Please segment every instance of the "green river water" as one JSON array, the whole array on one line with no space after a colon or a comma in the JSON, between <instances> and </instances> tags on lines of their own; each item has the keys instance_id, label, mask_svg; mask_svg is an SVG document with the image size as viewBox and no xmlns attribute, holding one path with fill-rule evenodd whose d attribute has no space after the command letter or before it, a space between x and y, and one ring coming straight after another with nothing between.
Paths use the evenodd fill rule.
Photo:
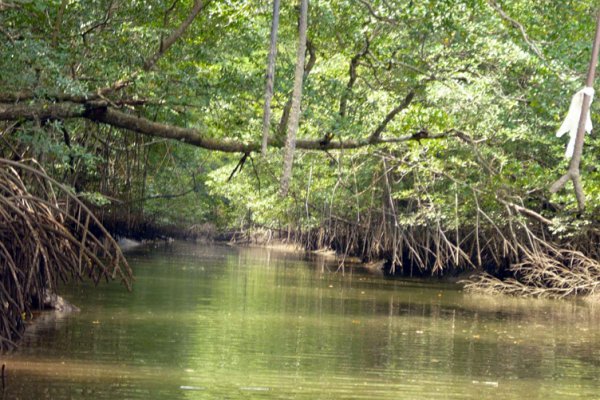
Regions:
<instances>
[{"instance_id":1,"label":"green river water","mask_svg":"<svg viewBox=\"0 0 600 400\"><path fill-rule=\"evenodd\" d=\"M20 349L1 359L7 365L4 399L528 399L600 398L600 306L577 302L476 297L462 293L457 286L431 281L390 280L346 269L345 274L335 272L337 265L277 251L174 243L166 247L139 249L127 256L137 276L133 292L129 293L118 283L91 288L88 284L64 288L65 296L83 311L63 316L43 315L31 326Z\"/></svg>"}]
</instances>

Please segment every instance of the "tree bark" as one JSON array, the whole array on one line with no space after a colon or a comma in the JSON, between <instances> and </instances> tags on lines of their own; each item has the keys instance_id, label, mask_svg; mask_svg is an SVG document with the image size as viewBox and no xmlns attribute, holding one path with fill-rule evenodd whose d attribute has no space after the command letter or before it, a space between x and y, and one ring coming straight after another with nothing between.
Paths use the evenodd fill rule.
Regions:
<instances>
[{"instance_id":1,"label":"tree bark","mask_svg":"<svg viewBox=\"0 0 600 400\"><path fill-rule=\"evenodd\" d=\"M291 178L293 161L296 144L296 136L299 125L304 69L305 56L306 50L307 23L308 9L308 0L301 0L299 34L299 43L297 51L297 58L295 71L294 84L290 117L288 123L284 157L284 165L280 188L280 193L283 198L287 195Z\"/></svg>"},{"instance_id":2,"label":"tree bark","mask_svg":"<svg viewBox=\"0 0 600 400\"><path fill-rule=\"evenodd\" d=\"M279 21L279 16L280 0L273 0L273 13L270 37L270 45L266 78L265 101L263 113L263 124L262 141L261 154L263 158L266 154L268 143L268 139L270 127L271 111L271 102L273 94L275 71L275 64L277 49L277 36Z\"/></svg>"},{"instance_id":3,"label":"tree bark","mask_svg":"<svg viewBox=\"0 0 600 400\"><path fill-rule=\"evenodd\" d=\"M292 97L293 93L289 93L289 97L284 106L280 120L277 129L277 135L282 138L285 134L289 119L290 112L292 103ZM307 78L310 73L316 62L316 50L310 39L307 38L306 45L307 50L309 57L304 68L304 74L303 79L307 79Z\"/></svg>"},{"instance_id":4,"label":"tree bark","mask_svg":"<svg viewBox=\"0 0 600 400\"><path fill-rule=\"evenodd\" d=\"M400 104L389 112L381 123L377 127L370 136L369 141L373 143L377 142L389 123L393 120L396 115L405 109L409 107L415 95L415 91L411 90L406 96Z\"/></svg>"},{"instance_id":5,"label":"tree bark","mask_svg":"<svg viewBox=\"0 0 600 400\"><path fill-rule=\"evenodd\" d=\"M585 132L586 119L590 108L591 100L590 96L584 95L583 104L578 126L573 156L570 161L569 167L566 173L553 184L550 189L550 193L555 193L562 189L568 180L573 180L574 189L578 204L579 211L584 211L585 207L585 196L582 185L580 174L580 166L582 155ZM592 87L594 82L600 47L600 10L596 16L596 30L593 44L592 55L588 71L586 82L586 87Z\"/></svg>"}]
</instances>

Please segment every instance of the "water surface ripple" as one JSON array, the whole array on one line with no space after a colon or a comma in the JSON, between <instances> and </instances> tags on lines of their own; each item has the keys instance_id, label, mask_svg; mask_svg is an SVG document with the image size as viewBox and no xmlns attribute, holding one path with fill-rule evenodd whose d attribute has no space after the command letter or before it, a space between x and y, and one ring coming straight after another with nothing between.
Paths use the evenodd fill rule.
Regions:
<instances>
[{"instance_id":1,"label":"water surface ripple","mask_svg":"<svg viewBox=\"0 0 600 400\"><path fill-rule=\"evenodd\" d=\"M139 249L128 256L137 277L133 293L128 293L118 284L102 285L93 290L89 285L65 287L66 297L82 308L82 312L65 316L43 315L27 331L25 341L18 351L1 359L7 366L7 386L2 399L531 399L599 398L600 383L600 307L576 301L525 300L465 295L456 286L429 281L393 281L346 269L346 274L334 273L337 267L322 260L307 260L302 256L263 249L245 249L176 243L164 247Z\"/></svg>"}]
</instances>

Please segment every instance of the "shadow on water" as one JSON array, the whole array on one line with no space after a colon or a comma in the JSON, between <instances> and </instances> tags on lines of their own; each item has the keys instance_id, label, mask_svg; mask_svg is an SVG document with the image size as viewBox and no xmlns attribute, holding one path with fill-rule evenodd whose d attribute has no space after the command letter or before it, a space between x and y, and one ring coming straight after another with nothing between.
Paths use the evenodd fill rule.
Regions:
<instances>
[{"instance_id":1,"label":"shadow on water","mask_svg":"<svg viewBox=\"0 0 600 400\"><path fill-rule=\"evenodd\" d=\"M515 399L589 398L595 396L600 374L600 333L597 329L600 313L597 306L576 302L467 296L456 285L414 280L389 280L348 269L344 275L300 255L260 249L244 249L221 246L208 247L176 242L167 246L137 248L127 254L138 278L131 294L115 283L92 290L88 285L64 287L66 297L82 308L82 312L59 317L45 316L27 332L22 348L2 361L7 365L6 399L111 399L115 398L144 399L264 398L273 399L396 399L400 398Z\"/></svg>"}]
</instances>

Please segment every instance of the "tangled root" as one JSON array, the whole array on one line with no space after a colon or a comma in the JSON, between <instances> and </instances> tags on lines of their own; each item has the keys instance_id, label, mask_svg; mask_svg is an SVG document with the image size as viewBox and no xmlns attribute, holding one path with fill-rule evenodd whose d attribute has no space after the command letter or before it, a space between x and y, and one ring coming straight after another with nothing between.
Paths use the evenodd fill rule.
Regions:
<instances>
[{"instance_id":1,"label":"tangled root","mask_svg":"<svg viewBox=\"0 0 600 400\"><path fill-rule=\"evenodd\" d=\"M528 252L520 262L514 264L509 268L514 277L503 280L486 273L476 275L468 280L462 282L466 291L477 293L494 294L503 294L530 297L544 297L563 298L578 295L595 295L600 284L600 263L577 251L554 248L547 252Z\"/></svg>"},{"instance_id":2,"label":"tangled root","mask_svg":"<svg viewBox=\"0 0 600 400\"><path fill-rule=\"evenodd\" d=\"M28 318L33 310L40 307L45 293L54 292L58 283L89 278L96 284L101 280L119 279L130 289L132 273L117 244L90 211L71 191L48 176L34 161L18 162L0 158L0 350L6 350L15 346L24 329L24 319Z\"/></svg>"}]
</instances>

